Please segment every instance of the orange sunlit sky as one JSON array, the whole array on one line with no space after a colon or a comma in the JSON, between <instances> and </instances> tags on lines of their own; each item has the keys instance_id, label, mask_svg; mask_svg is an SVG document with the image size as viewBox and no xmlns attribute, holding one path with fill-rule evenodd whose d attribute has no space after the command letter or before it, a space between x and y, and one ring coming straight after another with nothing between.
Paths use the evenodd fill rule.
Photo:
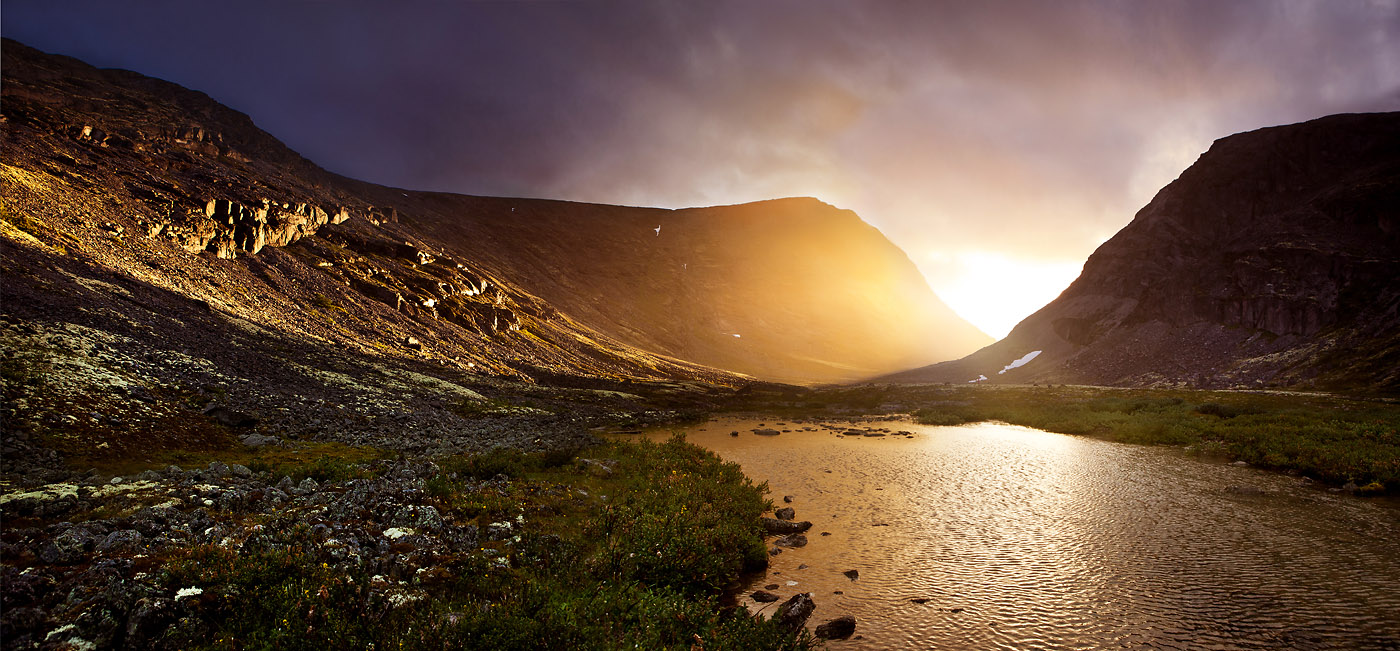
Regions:
<instances>
[{"instance_id":1,"label":"orange sunlit sky","mask_svg":"<svg viewBox=\"0 0 1400 651\"><path fill-rule=\"evenodd\" d=\"M812 196L859 213L905 250L941 298L977 327L998 338L1072 282L1087 256L1219 136L1336 113L1400 109L1400 8L1395 0L853 2L779 0L686 2L370 3L357 2L131 3L6 0L3 33L40 49L68 54L101 66L130 68L201 90L244 113L295 149L333 171L376 182L420 189L671 207L724 204L786 196Z\"/></svg>"}]
</instances>

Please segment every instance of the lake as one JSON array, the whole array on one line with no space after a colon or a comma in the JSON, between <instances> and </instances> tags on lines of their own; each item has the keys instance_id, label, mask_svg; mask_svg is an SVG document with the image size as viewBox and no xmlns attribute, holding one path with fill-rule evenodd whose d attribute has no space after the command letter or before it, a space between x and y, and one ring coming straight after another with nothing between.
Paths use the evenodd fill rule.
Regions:
<instances>
[{"instance_id":1,"label":"lake","mask_svg":"<svg viewBox=\"0 0 1400 651\"><path fill-rule=\"evenodd\" d=\"M1400 648L1400 509L1393 500L1360 499L1293 477L1196 457L1175 448L1135 446L993 423L954 427L923 426L896 420L802 422L768 419L722 419L679 429L689 440L741 465L748 477L769 483L775 505L795 507L797 519L813 522L806 547L783 549L764 576L753 578L739 598L755 612L771 613L777 604L757 604L747 595L772 583L781 598L809 591L818 605L810 626L847 613L858 617L857 639L832 642L832 648L898 649L913 648L1089 649L1119 647L1257 649L1298 648ZM852 427L881 436L845 436ZM777 436L756 435L754 429L778 429Z\"/></svg>"}]
</instances>

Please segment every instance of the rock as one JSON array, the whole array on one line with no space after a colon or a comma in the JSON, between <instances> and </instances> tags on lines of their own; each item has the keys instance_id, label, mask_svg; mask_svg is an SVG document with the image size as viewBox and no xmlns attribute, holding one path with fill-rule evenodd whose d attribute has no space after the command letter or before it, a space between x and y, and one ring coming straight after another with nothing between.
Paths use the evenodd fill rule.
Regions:
<instances>
[{"instance_id":1,"label":"rock","mask_svg":"<svg viewBox=\"0 0 1400 651\"><path fill-rule=\"evenodd\" d=\"M51 564L70 565L80 562L93 542L86 531L78 527L72 527L56 536L46 545L42 548L38 555L43 562Z\"/></svg>"},{"instance_id":2,"label":"rock","mask_svg":"<svg viewBox=\"0 0 1400 651\"><path fill-rule=\"evenodd\" d=\"M777 519L782 520L793 520L795 517L795 510L789 506L785 508L777 509L774 514Z\"/></svg>"},{"instance_id":3,"label":"rock","mask_svg":"<svg viewBox=\"0 0 1400 651\"><path fill-rule=\"evenodd\" d=\"M258 448L270 445L278 445L282 442L278 437L266 436L259 434L249 434L241 439L242 445L252 448Z\"/></svg>"},{"instance_id":4,"label":"rock","mask_svg":"<svg viewBox=\"0 0 1400 651\"><path fill-rule=\"evenodd\" d=\"M226 464L220 461L214 461L209 464L207 471L210 476L216 478L226 478L232 474L230 467Z\"/></svg>"},{"instance_id":5,"label":"rock","mask_svg":"<svg viewBox=\"0 0 1400 651\"><path fill-rule=\"evenodd\" d=\"M246 466L239 464L235 464L229 467L233 476L243 479L251 478L253 475L252 471Z\"/></svg>"},{"instance_id":6,"label":"rock","mask_svg":"<svg viewBox=\"0 0 1400 651\"><path fill-rule=\"evenodd\" d=\"M780 597L773 593L763 590L754 591L750 596L755 602L766 603L777 601Z\"/></svg>"},{"instance_id":7,"label":"rock","mask_svg":"<svg viewBox=\"0 0 1400 651\"><path fill-rule=\"evenodd\" d=\"M796 522L764 517L761 522L766 533L772 535L780 535L805 532L812 527L812 523L809 521Z\"/></svg>"},{"instance_id":8,"label":"rock","mask_svg":"<svg viewBox=\"0 0 1400 651\"><path fill-rule=\"evenodd\" d=\"M97 544L95 548L97 552L106 553L113 553L130 552L139 549L144 536L135 530L118 530L110 533L107 537Z\"/></svg>"},{"instance_id":9,"label":"rock","mask_svg":"<svg viewBox=\"0 0 1400 651\"><path fill-rule=\"evenodd\" d=\"M887 435L884 433L876 432L867 432L862 435L865 437L883 437Z\"/></svg>"},{"instance_id":10,"label":"rock","mask_svg":"<svg viewBox=\"0 0 1400 651\"><path fill-rule=\"evenodd\" d=\"M816 606L810 593L802 593L793 596L777 608L772 619L782 628L790 632L797 632L803 628Z\"/></svg>"},{"instance_id":11,"label":"rock","mask_svg":"<svg viewBox=\"0 0 1400 651\"><path fill-rule=\"evenodd\" d=\"M799 533L795 533L777 538L774 542L775 545L785 547L802 547L807 545L808 541L805 535Z\"/></svg>"},{"instance_id":12,"label":"rock","mask_svg":"<svg viewBox=\"0 0 1400 651\"><path fill-rule=\"evenodd\" d=\"M737 431L731 431L730 435L733 437L737 437L739 436L739 432Z\"/></svg>"},{"instance_id":13,"label":"rock","mask_svg":"<svg viewBox=\"0 0 1400 651\"><path fill-rule=\"evenodd\" d=\"M856 618L851 615L844 615L820 625L815 629L815 633L818 638L827 639L844 639L849 637L854 633L856 626Z\"/></svg>"},{"instance_id":14,"label":"rock","mask_svg":"<svg viewBox=\"0 0 1400 651\"><path fill-rule=\"evenodd\" d=\"M853 569L842 572L848 578L853 581L859 578L859 574L858 570Z\"/></svg>"},{"instance_id":15,"label":"rock","mask_svg":"<svg viewBox=\"0 0 1400 651\"><path fill-rule=\"evenodd\" d=\"M782 549L778 547L774 547L770 549L769 548L768 553L770 556L774 556L778 555L782 553Z\"/></svg>"},{"instance_id":16,"label":"rock","mask_svg":"<svg viewBox=\"0 0 1400 651\"><path fill-rule=\"evenodd\" d=\"M781 434L778 430L770 429L754 429L753 433L760 436L777 436Z\"/></svg>"},{"instance_id":17,"label":"rock","mask_svg":"<svg viewBox=\"0 0 1400 651\"><path fill-rule=\"evenodd\" d=\"M589 470L590 474L599 477L609 477L613 474L613 470L618 461L610 459L599 460L595 459L581 458L579 461Z\"/></svg>"},{"instance_id":18,"label":"rock","mask_svg":"<svg viewBox=\"0 0 1400 651\"><path fill-rule=\"evenodd\" d=\"M410 336L406 336L403 340L403 345L410 349L419 351L423 350L423 345L416 337Z\"/></svg>"},{"instance_id":19,"label":"rock","mask_svg":"<svg viewBox=\"0 0 1400 651\"><path fill-rule=\"evenodd\" d=\"M780 588L779 584L774 583L772 584L765 585L764 589L767 590L776 590Z\"/></svg>"},{"instance_id":20,"label":"rock","mask_svg":"<svg viewBox=\"0 0 1400 651\"><path fill-rule=\"evenodd\" d=\"M791 495L786 495L782 498L785 503L791 503L794 501L795 497Z\"/></svg>"},{"instance_id":21,"label":"rock","mask_svg":"<svg viewBox=\"0 0 1400 651\"><path fill-rule=\"evenodd\" d=\"M910 598L909 601L916 604L924 604L931 600L928 598L917 597L915 598Z\"/></svg>"},{"instance_id":22,"label":"rock","mask_svg":"<svg viewBox=\"0 0 1400 651\"><path fill-rule=\"evenodd\" d=\"M1257 487L1248 485L1232 485L1225 488L1226 492L1237 494L1252 495L1259 495L1264 493L1265 491Z\"/></svg>"},{"instance_id":23,"label":"rock","mask_svg":"<svg viewBox=\"0 0 1400 651\"><path fill-rule=\"evenodd\" d=\"M319 485L312 477L307 477L297 486L297 490L303 493L311 493L316 491L319 489Z\"/></svg>"},{"instance_id":24,"label":"rock","mask_svg":"<svg viewBox=\"0 0 1400 651\"><path fill-rule=\"evenodd\" d=\"M218 423L227 427L246 428L256 426L259 421L256 417L220 406L210 405L203 410L203 414Z\"/></svg>"}]
</instances>

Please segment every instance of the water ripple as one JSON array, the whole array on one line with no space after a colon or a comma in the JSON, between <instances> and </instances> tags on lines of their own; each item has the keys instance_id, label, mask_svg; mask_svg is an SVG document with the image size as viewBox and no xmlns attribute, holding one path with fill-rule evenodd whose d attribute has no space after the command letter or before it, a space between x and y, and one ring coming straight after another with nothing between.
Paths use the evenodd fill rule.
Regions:
<instances>
[{"instance_id":1,"label":"water ripple","mask_svg":"<svg viewBox=\"0 0 1400 651\"><path fill-rule=\"evenodd\" d=\"M914 431L916 437L844 437L848 423L801 424L817 431L793 431L774 438L747 434L759 423L732 419L692 427L689 439L741 464L750 476L770 483L775 497L794 494L798 518L814 522L808 547L786 550L753 586L779 582L782 595L811 591L818 605L813 624L848 613L857 616L859 639L833 642L832 648L987 648L1010 649L1189 648L1252 649L1400 648L1400 511L1393 502L1359 500L1303 485L1295 478L1191 458L1171 449L1130 446L991 423L953 428L874 422L860 427ZM842 572L859 570L854 581Z\"/></svg>"}]
</instances>

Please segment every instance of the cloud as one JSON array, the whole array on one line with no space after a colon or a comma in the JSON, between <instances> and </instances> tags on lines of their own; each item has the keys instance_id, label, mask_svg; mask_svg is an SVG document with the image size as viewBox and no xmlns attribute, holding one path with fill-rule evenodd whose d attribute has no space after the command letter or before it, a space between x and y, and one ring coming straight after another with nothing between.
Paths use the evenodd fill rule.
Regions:
<instances>
[{"instance_id":1,"label":"cloud","mask_svg":"<svg viewBox=\"0 0 1400 651\"><path fill-rule=\"evenodd\" d=\"M808 194L856 211L921 260L926 252L987 251L1049 265L1077 264L1219 136L1338 112L1400 109L1400 10L1396 3L1275 0L1140 2L1121 1L843 2L820 0L570 3L63 3L6 1L5 32L38 47L158 75L204 91L241 110L313 160L349 176L414 188L678 207ZM950 291L931 267L924 266L936 290Z\"/></svg>"}]
</instances>

